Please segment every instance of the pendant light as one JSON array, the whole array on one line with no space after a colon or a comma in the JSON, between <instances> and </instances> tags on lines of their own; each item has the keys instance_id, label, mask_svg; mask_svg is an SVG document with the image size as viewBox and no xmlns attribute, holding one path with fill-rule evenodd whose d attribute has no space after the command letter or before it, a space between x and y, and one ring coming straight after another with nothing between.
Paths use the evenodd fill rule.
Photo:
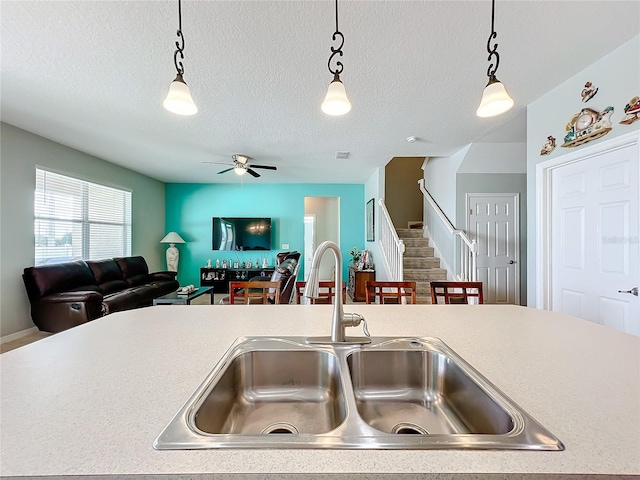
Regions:
<instances>
[{"instance_id":1,"label":"pendant light","mask_svg":"<svg viewBox=\"0 0 640 480\"><path fill-rule=\"evenodd\" d=\"M491 33L487 42L488 59L490 62L495 55L495 68L493 62L489 66L487 72L489 79L488 83L484 90L481 102L476 113L478 117L491 117L499 115L507 111L512 108L514 101L508 94L504 86L495 76L499 63L499 55L497 51L498 43L491 47L491 41L497 37L494 27L495 7L495 0L492 0Z\"/></svg>"},{"instance_id":2,"label":"pendant light","mask_svg":"<svg viewBox=\"0 0 640 480\"><path fill-rule=\"evenodd\" d=\"M342 48L344 44L344 35L339 31L338 24L338 0L335 0L336 26L336 30L332 37L333 42L339 39L340 44L336 47L331 47L331 54L328 61L328 69L334 75L334 79L330 84L325 98L322 104L321 108L323 112L329 115L336 116L347 114L351 109L351 104L347 98L344 86L340 79L340 74L343 70L343 64L337 60L335 69L332 70L331 63L336 55L343 56Z\"/></svg>"},{"instance_id":3,"label":"pendant light","mask_svg":"<svg viewBox=\"0 0 640 480\"><path fill-rule=\"evenodd\" d=\"M164 108L173 113L181 115L194 115L198 110L191 96L189 88L183 79L184 69L182 61L184 58L183 49L184 51L184 38L182 33L181 18L181 0L178 0L178 10L179 26L177 32L178 39L175 43L177 49L174 53L174 63L177 71L177 75L175 79L171 84L168 94L163 103ZM177 59L179 54L180 60Z\"/></svg>"}]
</instances>

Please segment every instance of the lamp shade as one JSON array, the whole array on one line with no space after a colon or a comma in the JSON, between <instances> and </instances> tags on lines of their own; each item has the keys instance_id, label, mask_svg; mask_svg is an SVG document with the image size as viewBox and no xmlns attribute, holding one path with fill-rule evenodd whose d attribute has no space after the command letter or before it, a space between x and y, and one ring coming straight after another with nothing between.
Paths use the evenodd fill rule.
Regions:
<instances>
[{"instance_id":1,"label":"lamp shade","mask_svg":"<svg viewBox=\"0 0 640 480\"><path fill-rule=\"evenodd\" d=\"M238 175L244 175L247 171L247 169L243 167L237 166L235 167L234 168L234 172Z\"/></svg>"},{"instance_id":2,"label":"lamp shade","mask_svg":"<svg viewBox=\"0 0 640 480\"><path fill-rule=\"evenodd\" d=\"M321 106L322 111L326 114L334 116L344 115L350 111L352 107L347 97L345 88L338 75L336 74L334 79L330 84L325 98Z\"/></svg>"},{"instance_id":3,"label":"lamp shade","mask_svg":"<svg viewBox=\"0 0 640 480\"><path fill-rule=\"evenodd\" d=\"M514 104L514 100L510 97L502 83L494 77L492 77L484 90L481 102L476 113L478 117L491 117L499 115L511 109Z\"/></svg>"},{"instance_id":4,"label":"lamp shade","mask_svg":"<svg viewBox=\"0 0 640 480\"><path fill-rule=\"evenodd\" d=\"M159 242L162 243L186 243L184 240L178 233L174 232L170 232Z\"/></svg>"},{"instance_id":5,"label":"lamp shade","mask_svg":"<svg viewBox=\"0 0 640 480\"><path fill-rule=\"evenodd\" d=\"M181 74L178 74L175 80L171 84L168 94L163 103L164 108L173 113L180 115L194 115L198 110L191 96L189 88L184 81Z\"/></svg>"}]
</instances>

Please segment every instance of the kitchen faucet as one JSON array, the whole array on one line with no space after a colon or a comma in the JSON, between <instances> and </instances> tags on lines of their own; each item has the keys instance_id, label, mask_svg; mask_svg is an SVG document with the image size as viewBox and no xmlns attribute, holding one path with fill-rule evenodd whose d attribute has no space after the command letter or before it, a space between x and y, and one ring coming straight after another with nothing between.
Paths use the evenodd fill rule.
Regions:
<instances>
[{"instance_id":1,"label":"kitchen faucet","mask_svg":"<svg viewBox=\"0 0 640 480\"><path fill-rule=\"evenodd\" d=\"M322 257L327 250L333 251L335 262L335 301L333 311L330 337L311 337L307 339L307 343L358 343L362 344L372 342L369 334L366 321L362 315L355 313L344 313L343 309L342 292L342 257L341 252L337 244L331 241L325 241L319 245L314 254L309 276L307 280L304 295L307 298L319 298L319 267ZM345 332L345 327L350 326L354 327L358 325L363 322L363 331L367 337L346 337Z\"/></svg>"}]
</instances>

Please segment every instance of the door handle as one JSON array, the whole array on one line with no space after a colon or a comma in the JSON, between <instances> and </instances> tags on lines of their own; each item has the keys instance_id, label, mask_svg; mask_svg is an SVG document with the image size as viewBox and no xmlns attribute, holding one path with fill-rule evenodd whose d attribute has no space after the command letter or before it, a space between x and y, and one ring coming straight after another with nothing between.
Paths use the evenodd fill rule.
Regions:
<instances>
[{"instance_id":1,"label":"door handle","mask_svg":"<svg viewBox=\"0 0 640 480\"><path fill-rule=\"evenodd\" d=\"M510 260L509 263L510 264L512 264L517 263L513 260Z\"/></svg>"},{"instance_id":2,"label":"door handle","mask_svg":"<svg viewBox=\"0 0 640 480\"><path fill-rule=\"evenodd\" d=\"M627 293L637 296L639 295L638 291L638 287L634 287L629 290L625 291L621 290L618 291L618 293Z\"/></svg>"}]
</instances>

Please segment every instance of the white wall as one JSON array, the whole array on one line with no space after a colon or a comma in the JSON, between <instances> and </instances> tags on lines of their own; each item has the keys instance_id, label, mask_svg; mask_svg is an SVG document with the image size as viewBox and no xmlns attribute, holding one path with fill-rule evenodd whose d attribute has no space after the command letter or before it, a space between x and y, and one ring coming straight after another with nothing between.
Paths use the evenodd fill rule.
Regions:
<instances>
[{"instance_id":1,"label":"white wall","mask_svg":"<svg viewBox=\"0 0 640 480\"><path fill-rule=\"evenodd\" d=\"M340 245L339 197L304 197L304 210L305 214L316 214L316 248L321 243L328 240ZM320 262L319 275L319 280L331 280L333 277L334 259L332 255L324 255ZM343 257L345 256L345 252L343 252Z\"/></svg>"},{"instance_id":2,"label":"white wall","mask_svg":"<svg viewBox=\"0 0 640 480\"><path fill-rule=\"evenodd\" d=\"M0 123L0 135L2 155L0 166L0 259L0 336L5 336L33 327L28 299L21 276L24 268L34 264L34 212L35 168L39 165L95 182L125 188L132 191L132 254L144 256L152 270L164 269L164 247L157 242L164 236L165 200L165 188L163 183L89 155L67 147L4 123Z\"/></svg>"},{"instance_id":3,"label":"white wall","mask_svg":"<svg viewBox=\"0 0 640 480\"><path fill-rule=\"evenodd\" d=\"M457 171L458 174L467 173L488 173L511 174L526 173L526 143L473 143L470 147L462 163Z\"/></svg>"},{"instance_id":4,"label":"white wall","mask_svg":"<svg viewBox=\"0 0 640 480\"><path fill-rule=\"evenodd\" d=\"M456 174L472 144L470 144L460 150L450 157L429 157L426 162L424 172L425 186L444 213L455 226L456 222Z\"/></svg>"},{"instance_id":5,"label":"white wall","mask_svg":"<svg viewBox=\"0 0 640 480\"><path fill-rule=\"evenodd\" d=\"M640 120L628 126L619 124L624 115L624 107L632 97L640 95L640 34L527 106L527 191L528 207L527 211L528 251L527 259L528 273L528 306L536 306L535 282L536 276L536 253L535 248L537 235L536 224L537 220L536 189L536 164L573 152L585 147L562 148L565 126L573 115L585 107L600 111L611 105L615 110L612 116L613 129L607 135L584 145L590 146L633 131L640 130ZM588 80L600 90L588 103L582 103L580 93ZM541 156L540 151L548 135L554 135L557 146L550 156Z\"/></svg>"},{"instance_id":6,"label":"white wall","mask_svg":"<svg viewBox=\"0 0 640 480\"><path fill-rule=\"evenodd\" d=\"M376 271L376 280L383 281L390 279L389 272L386 271L379 244L381 216L378 200L385 197L385 168L382 167L375 170L365 184L365 203L374 197L374 227L375 241L371 242L366 241L366 228L365 231L364 244L366 249L371 252Z\"/></svg>"}]
</instances>

